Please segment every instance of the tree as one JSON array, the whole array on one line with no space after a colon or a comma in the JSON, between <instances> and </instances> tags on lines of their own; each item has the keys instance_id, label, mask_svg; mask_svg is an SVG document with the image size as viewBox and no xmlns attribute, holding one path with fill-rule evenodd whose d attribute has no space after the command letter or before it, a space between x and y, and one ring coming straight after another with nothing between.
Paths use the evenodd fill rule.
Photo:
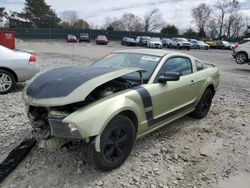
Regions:
<instances>
[{"instance_id":1,"label":"tree","mask_svg":"<svg viewBox=\"0 0 250 188\"><path fill-rule=\"evenodd\" d=\"M228 17L226 25L225 25L227 33L227 37L230 38L231 36L231 29L233 22L237 21L235 20L237 16L237 12L238 13L240 8L240 4L238 0L231 0L229 3L228 14L229 12L229 17Z\"/></svg>"},{"instance_id":2,"label":"tree","mask_svg":"<svg viewBox=\"0 0 250 188\"><path fill-rule=\"evenodd\" d=\"M77 12L75 11L64 11L61 13L62 17L61 15L63 22L64 22L68 24L71 29L75 23L76 22L77 22L79 18Z\"/></svg>"},{"instance_id":3,"label":"tree","mask_svg":"<svg viewBox=\"0 0 250 188\"><path fill-rule=\"evenodd\" d=\"M3 22L3 18L7 16L7 14L4 7L0 7L0 22Z\"/></svg>"},{"instance_id":4,"label":"tree","mask_svg":"<svg viewBox=\"0 0 250 188\"><path fill-rule=\"evenodd\" d=\"M125 30L124 24L122 23L121 19L117 19L115 16L114 18L106 17L105 19L105 23L103 27L104 28L111 31L118 31Z\"/></svg>"},{"instance_id":5,"label":"tree","mask_svg":"<svg viewBox=\"0 0 250 188\"><path fill-rule=\"evenodd\" d=\"M216 3L215 7L219 12L218 22L219 26L219 37L221 37L223 32L223 28L225 16L226 12L227 13L229 5L229 1L227 0L217 0L217 5Z\"/></svg>"},{"instance_id":6,"label":"tree","mask_svg":"<svg viewBox=\"0 0 250 188\"><path fill-rule=\"evenodd\" d=\"M135 31L140 32L138 31L143 31L143 26L141 18L131 13L127 13L123 14L123 15L121 19L121 23L122 23L125 30L130 31Z\"/></svg>"},{"instance_id":7,"label":"tree","mask_svg":"<svg viewBox=\"0 0 250 188\"><path fill-rule=\"evenodd\" d=\"M161 28L163 26L164 22L162 18L162 16L159 9L155 8L156 9L153 9L146 13L144 17L144 31L147 32L151 32Z\"/></svg>"},{"instance_id":8,"label":"tree","mask_svg":"<svg viewBox=\"0 0 250 188\"><path fill-rule=\"evenodd\" d=\"M31 25L34 27L42 27L40 28L49 27L57 27L58 23L60 22L60 18L58 18L55 12L50 6L46 4L45 0L35 0L37 1L31 0L26 0L25 5L25 7L23 11L17 15L20 18L28 21L33 24Z\"/></svg>"},{"instance_id":9,"label":"tree","mask_svg":"<svg viewBox=\"0 0 250 188\"><path fill-rule=\"evenodd\" d=\"M196 33L192 28L190 28L186 30L183 34L185 37L192 38L196 38L198 35L197 31Z\"/></svg>"},{"instance_id":10,"label":"tree","mask_svg":"<svg viewBox=\"0 0 250 188\"><path fill-rule=\"evenodd\" d=\"M208 20L210 16L211 12L211 8L204 3L201 4L197 7L192 9L192 14L193 20L194 20L200 34L203 35L204 35L205 31L205 27Z\"/></svg>"},{"instance_id":11,"label":"tree","mask_svg":"<svg viewBox=\"0 0 250 188\"><path fill-rule=\"evenodd\" d=\"M82 19L79 19L74 23L73 28L80 29L89 29L89 25L86 21Z\"/></svg>"},{"instance_id":12,"label":"tree","mask_svg":"<svg viewBox=\"0 0 250 188\"><path fill-rule=\"evenodd\" d=\"M179 32L178 28L174 25L167 25L161 29L161 33L162 33L170 35L175 36L179 34Z\"/></svg>"},{"instance_id":13,"label":"tree","mask_svg":"<svg viewBox=\"0 0 250 188\"><path fill-rule=\"evenodd\" d=\"M217 38L218 32L217 24L217 20L214 18L210 18L210 20L208 20L208 22L206 26L206 32L210 38Z\"/></svg>"}]
</instances>

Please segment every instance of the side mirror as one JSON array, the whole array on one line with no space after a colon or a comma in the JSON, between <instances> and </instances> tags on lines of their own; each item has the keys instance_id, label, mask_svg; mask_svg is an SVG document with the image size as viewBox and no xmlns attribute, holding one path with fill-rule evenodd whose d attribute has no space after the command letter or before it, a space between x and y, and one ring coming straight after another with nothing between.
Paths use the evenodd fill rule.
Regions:
<instances>
[{"instance_id":1,"label":"side mirror","mask_svg":"<svg viewBox=\"0 0 250 188\"><path fill-rule=\"evenodd\" d=\"M159 82L162 83L166 83L168 81L178 81L180 78L180 73L174 72L165 72L164 75L160 76L158 79Z\"/></svg>"}]
</instances>

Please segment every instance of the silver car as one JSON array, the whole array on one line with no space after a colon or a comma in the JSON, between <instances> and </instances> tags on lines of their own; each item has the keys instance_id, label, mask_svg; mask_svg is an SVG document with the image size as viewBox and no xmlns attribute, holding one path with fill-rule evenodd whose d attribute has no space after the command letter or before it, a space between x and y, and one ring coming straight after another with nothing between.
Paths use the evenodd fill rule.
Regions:
<instances>
[{"instance_id":1,"label":"silver car","mask_svg":"<svg viewBox=\"0 0 250 188\"><path fill-rule=\"evenodd\" d=\"M11 50L5 47L0 45L0 94L5 94L13 90L14 89L17 82L23 82L30 79L37 73L41 70L39 66L36 62L36 57L33 55L29 53Z\"/></svg>"}]
</instances>

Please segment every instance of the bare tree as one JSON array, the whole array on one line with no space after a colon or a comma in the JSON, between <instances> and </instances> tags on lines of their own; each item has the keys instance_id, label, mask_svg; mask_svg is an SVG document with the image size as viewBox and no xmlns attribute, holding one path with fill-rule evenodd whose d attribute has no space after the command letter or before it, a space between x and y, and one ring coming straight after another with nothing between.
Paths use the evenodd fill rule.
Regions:
<instances>
[{"instance_id":1,"label":"bare tree","mask_svg":"<svg viewBox=\"0 0 250 188\"><path fill-rule=\"evenodd\" d=\"M211 12L212 11L210 7L204 3L201 4L197 7L192 9L192 16L199 31L200 32L205 31L205 26L210 16Z\"/></svg>"},{"instance_id":2,"label":"bare tree","mask_svg":"<svg viewBox=\"0 0 250 188\"><path fill-rule=\"evenodd\" d=\"M143 26L141 18L131 13L127 13L123 14L123 15L121 19L121 21L123 25L125 30L130 31L141 31L143 30Z\"/></svg>"},{"instance_id":3,"label":"bare tree","mask_svg":"<svg viewBox=\"0 0 250 188\"><path fill-rule=\"evenodd\" d=\"M216 38L218 36L218 32L217 21L215 18L210 18L207 23L206 26L206 32L210 38Z\"/></svg>"},{"instance_id":4,"label":"bare tree","mask_svg":"<svg viewBox=\"0 0 250 188\"><path fill-rule=\"evenodd\" d=\"M162 14L161 14L159 9L155 8L156 9L153 9L146 13L144 17L144 31L147 32L151 32L161 28L164 24L164 22L162 18Z\"/></svg>"},{"instance_id":5,"label":"bare tree","mask_svg":"<svg viewBox=\"0 0 250 188\"><path fill-rule=\"evenodd\" d=\"M228 16L227 20L225 24L225 28L227 37L230 38L231 36L231 32L232 28L231 28L234 21L235 23L237 16L237 15L240 9L240 2L237 0L230 0L229 3L228 12Z\"/></svg>"},{"instance_id":6,"label":"bare tree","mask_svg":"<svg viewBox=\"0 0 250 188\"><path fill-rule=\"evenodd\" d=\"M239 38L240 34L241 36L247 28L248 24L248 21L249 17L245 17L243 14L237 13L235 16L234 22L232 24L232 38Z\"/></svg>"},{"instance_id":7,"label":"bare tree","mask_svg":"<svg viewBox=\"0 0 250 188\"><path fill-rule=\"evenodd\" d=\"M217 0L217 5L216 3L215 7L219 12L218 22L219 26L219 37L223 36L222 35L224 23L225 15L227 13L229 5L229 0Z\"/></svg>"},{"instance_id":8,"label":"bare tree","mask_svg":"<svg viewBox=\"0 0 250 188\"><path fill-rule=\"evenodd\" d=\"M73 27L74 25L79 19L78 15L76 11L71 11L71 10L69 11L65 11L61 13L63 22L64 22L68 23L70 27Z\"/></svg>"},{"instance_id":9,"label":"bare tree","mask_svg":"<svg viewBox=\"0 0 250 188\"><path fill-rule=\"evenodd\" d=\"M106 29L109 28L112 30L117 31L125 30L124 25L121 20L122 19L115 18L117 17L109 18L111 17L106 17L105 19L105 23L103 27Z\"/></svg>"}]
</instances>

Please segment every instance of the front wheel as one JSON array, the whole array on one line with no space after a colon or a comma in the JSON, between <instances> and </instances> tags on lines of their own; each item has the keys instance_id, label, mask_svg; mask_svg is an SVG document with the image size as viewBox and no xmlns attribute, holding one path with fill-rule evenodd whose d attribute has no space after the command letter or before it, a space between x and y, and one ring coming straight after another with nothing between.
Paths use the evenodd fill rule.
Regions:
<instances>
[{"instance_id":1,"label":"front wheel","mask_svg":"<svg viewBox=\"0 0 250 188\"><path fill-rule=\"evenodd\" d=\"M196 107L196 109L191 115L196 118L201 119L205 117L208 113L212 102L213 95L213 91L211 89L207 88L203 94L200 100L200 101Z\"/></svg>"},{"instance_id":2,"label":"front wheel","mask_svg":"<svg viewBox=\"0 0 250 188\"><path fill-rule=\"evenodd\" d=\"M135 141L136 133L135 127L132 121L126 116L122 115L118 115L110 121L105 129L101 135L100 142L100 152L97 152L94 147L92 150L92 160L97 168L102 171L108 171L113 169L119 166L126 160L130 153L133 147Z\"/></svg>"},{"instance_id":3,"label":"front wheel","mask_svg":"<svg viewBox=\"0 0 250 188\"><path fill-rule=\"evenodd\" d=\"M235 57L236 63L239 64L245 64L247 61L247 55L246 54L241 52L242 53L238 53Z\"/></svg>"},{"instance_id":4,"label":"front wheel","mask_svg":"<svg viewBox=\"0 0 250 188\"><path fill-rule=\"evenodd\" d=\"M9 72L5 70L0 70L0 94L4 94L8 93L13 90L16 84L16 82L14 76Z\"/></svg>"}]
</instances>

